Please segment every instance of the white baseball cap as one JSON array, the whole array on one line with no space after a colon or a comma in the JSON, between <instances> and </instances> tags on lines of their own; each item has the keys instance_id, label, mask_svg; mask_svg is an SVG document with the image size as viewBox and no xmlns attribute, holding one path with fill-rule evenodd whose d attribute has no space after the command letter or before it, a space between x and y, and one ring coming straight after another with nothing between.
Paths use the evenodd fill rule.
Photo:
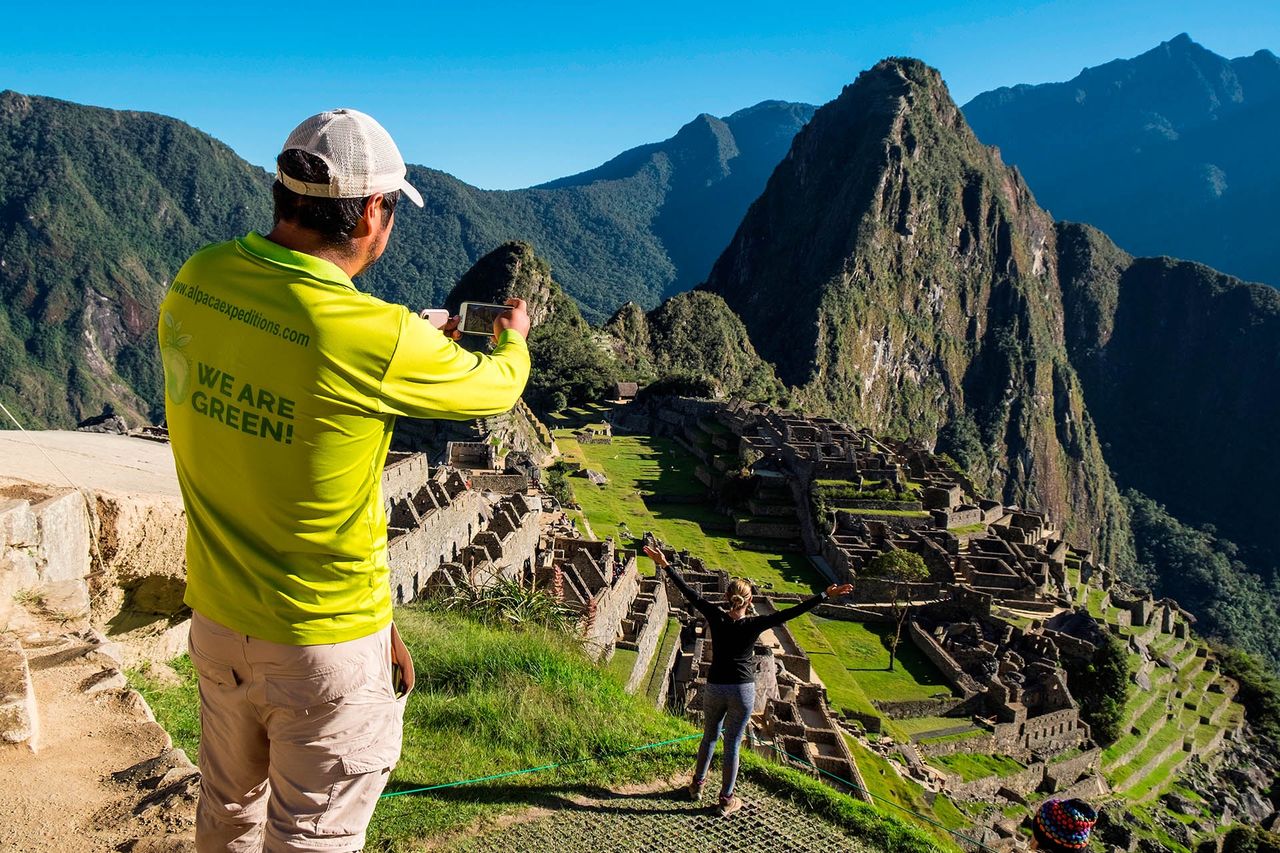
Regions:
<instances>
[{"instance_id":1,"label":"white baseball cap","mask_svg":"<svg viewBox=\"0 0 1280 853\"><path fill-rule=\"evenodd\" d=\"M328 167L331 180L326 184L301 181L280 171L275 177L287 188L303 196L335 198L362 198L375 194L399 190L420 208L424 205L420 192L407 182L407 170L401 154L388 132L371 116L353 109L336 109L317 114L305 120L290 133L282 150L298 149L320 158Z\"/></svg>"}]
</instances>

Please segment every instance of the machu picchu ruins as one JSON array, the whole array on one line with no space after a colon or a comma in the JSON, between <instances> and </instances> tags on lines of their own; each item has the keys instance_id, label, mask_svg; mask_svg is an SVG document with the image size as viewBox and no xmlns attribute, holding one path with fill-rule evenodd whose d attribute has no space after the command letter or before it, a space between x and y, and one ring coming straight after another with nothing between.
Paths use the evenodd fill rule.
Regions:
<instances>
[{"instance_id":1,"label":"machu picchu ruins","mask_svg":"<svg viewBox=\"0 0 1280 853\"><path fill-rule=\"evenodd\" d=\"M1088 551L1070 544L1046 513L986 498L953 463L917 443L894 440L824 418L811 418L741 402L670 398L661 405L634 403L601 409L607 420L578 427L558 441L607 453L633 433L667 436L691 457L696 490L669 499L720 514L716 526L753 547L807 561L812 583L853 582L852 596L816 607L810 623L780 626L764 634L755 648L756 704L748 744L764 759L792 761L843 793L871 803L885 774L962 809L987 850L1016 849L1018 811L1046 797L1130 797L1142 804L1167 794L1173 774L1195 766L1202 794L1239 748L1242 720L1234 681L1218 672L1213 653L1194 636L1194 618L1175 603L1128 586ZM731 573L708 557L674 546L630 519L596 539L589 511L566 508L546 490L551 458L504 446L485 433L454 433L424 452L392 451L382 475L391 590L398 607L509 582L548 595L570 614L583 650L618 677L624 688L669 711L697 718L713 649L700 620L675 587L644 570L637 557L641 545L657 546L705 598L723 602ZM120 529L107 556L91 556L87 524L73 579L33 568L44 588L86 611L89 597L128 610L149 607L154 620L180 590L166 575L128 580L124 594L94 588L92 561L119 563L116 541L170 542L183 522L169 497L167 514L149 509L143 530ZM895 596L910 605L900 642L913 650L902 677L925 679L909 695L875 694L848 685L861 677L820 644L846 627L874 639L893 629ZM1068 668L1087 664L1111 638L1123 644L1134 686L1118 740L1100 745L1071 690ZM899 549L920 556L928 578L897 585L866 573L877 556ZM15 491L5 504L5 519L48 517L56 502L31 503L42 494ZM797 590L762 581L758 610L788 607L800 598ZM8 523L7 560L22 559L23 523ZM578 478L574 489L608 490L610 480ZM109 496L99 495L96 512L124 518ZM585 458L565 458L564 471L588 471ZM152 433L147 446L164 451L163 437ZM68 507L83 499L63 491Z\"/></svg>"}]
</instances>

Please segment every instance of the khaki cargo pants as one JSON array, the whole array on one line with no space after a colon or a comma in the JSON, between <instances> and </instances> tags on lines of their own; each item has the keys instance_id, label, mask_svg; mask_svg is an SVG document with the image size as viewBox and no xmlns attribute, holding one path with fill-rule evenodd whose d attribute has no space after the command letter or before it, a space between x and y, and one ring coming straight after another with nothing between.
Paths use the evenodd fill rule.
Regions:
<instances>
[{"instance_id":1,"label":"khaki cargo pants","mask_svg":"<svg viewBox=\"0 0 1280 853\"><path fill-rule=\"evenodd\" d=\"M391 627L364 638L332 645L289 646L246 637L197 613L193 615L189 644L190 655L199 676L202 733L199 760L202 777L196 827L197 851L269 851L360 851L364 845L366 827L400 753L404 705L392 688Z\"/></svg>"}]
</instances>

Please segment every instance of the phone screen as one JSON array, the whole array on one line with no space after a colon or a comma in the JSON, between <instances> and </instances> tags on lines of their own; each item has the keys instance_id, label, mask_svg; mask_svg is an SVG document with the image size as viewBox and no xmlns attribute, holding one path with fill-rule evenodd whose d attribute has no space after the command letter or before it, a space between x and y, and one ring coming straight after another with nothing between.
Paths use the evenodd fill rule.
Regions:
<instances>
[{"instance_id":1,"label":"phone screen","mask_svg":"<svg viewBox=\"0 0 1280 853\"><path fill-rule=\"evenodd\" d=\"M465 333L489 336L493 334L494 329L493 325L496 318L509 309L507 306L492 304L467 302L462 305L462 317L460 330Z\"/></svg>"}]
</instances>

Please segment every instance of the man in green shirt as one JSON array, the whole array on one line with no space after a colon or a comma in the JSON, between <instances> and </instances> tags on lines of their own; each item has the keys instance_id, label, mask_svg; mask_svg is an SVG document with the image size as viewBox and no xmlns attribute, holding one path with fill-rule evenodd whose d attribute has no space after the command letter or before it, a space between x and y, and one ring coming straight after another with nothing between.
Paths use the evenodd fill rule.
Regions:
<instances>
[{"instance_id":1,"label":"man in green shirt","mask_svg":"<svg viewBox=\"0 0 1280 853\"><path fill-rule=\"evenodd\" d=\"M205 248L182 266L161 307L159 330L170 436L188 520L186 601L194 611L189 650L200 680L202 789L197 814L197 850L359 851L366 826L400 750L404 694L412 683L393 684L393 659L403 673L413 670L392 626L381 476L396 416L463 419L498 414L513 407L528 380L527 313L519 299L494 323L495 348L489 356L470 353L454 343L456 320L437 330L409 310L358 291L351 282L385 251L401 194L422 206L391 136L368 115L337 109L308 118L290 135L278 160L274 230Z\"/></svg>"}]
</instances>

